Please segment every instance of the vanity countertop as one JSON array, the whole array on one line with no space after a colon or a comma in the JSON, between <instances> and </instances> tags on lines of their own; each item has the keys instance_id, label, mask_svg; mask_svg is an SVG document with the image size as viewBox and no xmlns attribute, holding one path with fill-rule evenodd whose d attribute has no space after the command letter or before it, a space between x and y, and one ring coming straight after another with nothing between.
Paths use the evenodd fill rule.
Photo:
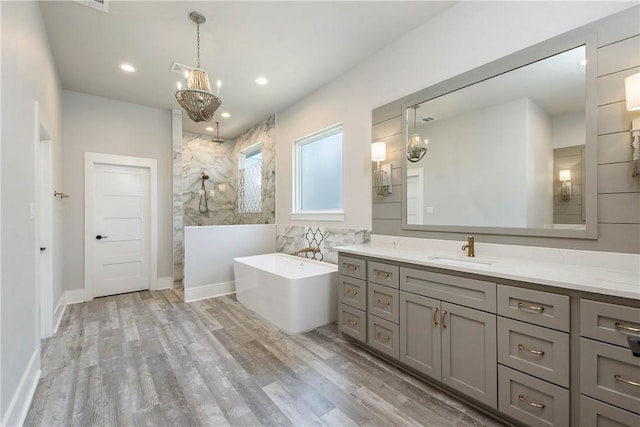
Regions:
<instances>
[{"instance_id":1,"label":"vanity countertop","mask_svg":"<svg viewBox=\"0 0 640 427\"><path fill-rule=\"evenodd\" d=\"M335 247L338 252L349 254L379 258L386 260L444 269L492 277L526 282L567 289L640 300L640 271L617 270L561 263L541 262L512 258L483 257L469 258L456 253L409 248L400 248L389 245L377 245L365 244Z\"/></svg>"}]
</instances>

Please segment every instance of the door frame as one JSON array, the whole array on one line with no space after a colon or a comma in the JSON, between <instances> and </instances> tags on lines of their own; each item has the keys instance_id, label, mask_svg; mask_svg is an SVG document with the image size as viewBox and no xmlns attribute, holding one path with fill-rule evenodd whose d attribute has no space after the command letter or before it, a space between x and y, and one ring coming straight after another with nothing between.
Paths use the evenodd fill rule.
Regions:
<instances>
[{"instance_id":1,"label":"door frame","mask_svg":"<svg viewBox=\"0 0 640 427\"><path fill-rule=\"evenodd\" d=\"M158 199L157 176L157 159L97 153L85 152L84 176L85 180L84 187L85 234L84 245L84 289L89 300L94 299L94 279L93 275L94 255L91 249L95 239L93 193L94 195L94 177L93 170L96 165L107 165L145 168L149 170L149 211L150 215L149 222L149 244L150 249L149 272L150 290L156 289L158 281L157 267L158 261Z\"/></svg>"},{"instance_id":2,"label":"door frame","mask_svg":"<svg viewBox=\"0 0 640 427\"><path fill-rule=\"evenodd\" d=\"M49 337L53 334L53 320L54 312L53 289L54 284L53 275L53 254L54 250L53 239L53 188L52 135L41 111L39 101L34 101L34 192L35 208L32 213L35 221L34 225L35 233L34 245L35 261L35 274L37 302L37 316L36 323L39 330L36 335L41 339ZM39 251L43 244L46 248L45 252Z\"/></svg>"}]
</instances>

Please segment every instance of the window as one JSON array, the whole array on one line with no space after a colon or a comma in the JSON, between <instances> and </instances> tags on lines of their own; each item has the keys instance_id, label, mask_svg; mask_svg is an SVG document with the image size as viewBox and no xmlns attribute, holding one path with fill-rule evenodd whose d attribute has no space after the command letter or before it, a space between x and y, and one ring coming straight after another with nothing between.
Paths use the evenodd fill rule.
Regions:
<instances>
[{"instance_id":1,"label":"window","mask_svg":"<svg viewBox=\"0 0 640 427\"><path fill-rule=\"evenodd\" d=\"M238 211L241 213L258 213L262 211L262 193L261 189L262 177L262 143L248 148L240 152L239 161L238 203Z\"/></svg>"},{"instance_id":2,"label":"window","mask_svg":"<svg viewBox=\"0 0 640 427\"><path fill-rule=\"evenodd\" d=\"M291 219L320 220L327 220L340 221L344 219L343 204L342 123L295 141L294 146L294 208Z\"/></svg>"}]
</instances>

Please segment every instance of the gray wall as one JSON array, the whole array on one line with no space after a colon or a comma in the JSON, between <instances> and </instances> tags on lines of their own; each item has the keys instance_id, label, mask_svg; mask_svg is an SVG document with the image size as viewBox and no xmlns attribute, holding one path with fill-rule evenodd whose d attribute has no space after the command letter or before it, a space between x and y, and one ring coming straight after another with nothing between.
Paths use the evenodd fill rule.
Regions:
<instances>
[{"instance_id":1,"label":"gray wall","mask_svg":"<svg viewBox=\"0 0 640 427\"><path fill-rule=\"evenodd\" d=\"M171 162L172 148L171 111L147 107L64 90L63 95L64 131L64 189L71 197L65 200L64 232L65 236L64 261L64 283L67 290L84 288L84 152L92 152L157 159L158 195L158 278L172 277L172 167Z\"/></svg>"},{"instance_id":2,"label":"gray wall","mask_svg":"<svg viewBox=\"0 0 640 427\"><path fill-rule=\"evenodd\" d=\"M603 19L593 25L597 32L598 106L598 185L598 239L573 239L495 235L488 234L479 236L479 240L485 242L632 253L640 253L640 178L631 179L629 158L630 126L634 115L625 109L624 78L640 71L640 23L638 19L639 7ZM373 233L377 234L460 240L463 234L440 232L402 230L402 181L401 104L404 98L373 110L372 140L383 140L387 142L388 160L395 166L392 172L394 185L393 192L390 196L379 196L372 192Z\"/></svg>"},{"instance_id":3,"label":"gray wall","mask_svg":"<svg viewBox=\"0 0 640 427\"><path fill-rule=\"evenodd\" d=\"M26 394L33 381L37 381L36 375L40 365L39 353L40 347L38 316L39 289L35 281L36 259L35 221L30 218L30 203L35 201L35 164L34 160L35 134L35 100L40 104L40 120L44 122L52 136L53 187L62 192L62 142L61 87L37 2L1 2L1 72L2 76L1 121L1 228L2 232L0 298L0 424L17 422L16 417L26 400ZM62 251L62 202L57 198L53 202L54 213L52 250L54 261L53 305L57 303L62 293L61 255ZM19 391L23 393L17 400L12 412L12 419L7 419L10 402ZM25 383L20 391L19 384L24 375ZM26 372L32 361L32 371Z\"/></svg>"}]
</instances>

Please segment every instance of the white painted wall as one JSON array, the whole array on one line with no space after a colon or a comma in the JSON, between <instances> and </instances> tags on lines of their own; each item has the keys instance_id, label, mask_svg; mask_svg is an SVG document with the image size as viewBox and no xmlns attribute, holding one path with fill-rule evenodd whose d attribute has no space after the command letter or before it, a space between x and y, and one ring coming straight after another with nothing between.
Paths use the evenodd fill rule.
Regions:
<instances>
[{"instance_id":1,"label":"white painted wall","mask_svg":"<svg viewBox=\"0 0 640 427\"><path fill-rule=\"evenodd\" d=\"M527 214L527 220L526 227L543 228L553 223L553 159L552 138L552 122L547 113L531 100L527 99L526 104L527 125L526 138L525 184L524 189L526 198Z\"/></svg>"},{"instance_id":2,"label":"white painted wall","mask_svg":"<svg viewBox=\"0 0 640 427\"><path fill-rule=\"evenodd\" d=\"M584 145L586 141L586 132L584 111L581 112L571 113L552 117L552 145L554 149L574 146L579 145Z\"/></svg>"},{"instance_id":3,"label":"white painted wall","mask_svg":"<svg viewBox=\"0 0 640 427\"><path fill-rule=\"evenodd\" d=\"M13 425L21 422L35 386L40 365L40 349L38 311L39 291L35 282L35 260L36 254L35 221L30 218L30 203L35 201L34 163L35 131L35 101L39 101L42 117L52 135L53 185L58 191L64 191L62 173L62 145L61 88L37 2L1 2L1 68L2 72L1 99L1 142L2 146L1 183L1 226L2 230L0 300L1 311L0 329L0 425ZM55 228L61 221L61 207L54 202L54 238L51 248L54 253L54 304L62 294L62 275L59 258L62 251L61 228Z\"/></svg>"},{"instance_id":4,"label":"white painted wall","mask_svg":"<svg viewBox=\"0 0 640 427\"><path fill-rule=\"evenodd\" d=\"M344 128L344 200L345 220L341 223L312 223L337 227L370 228L372 223L371 206L371 169L370 154L371 132L371 111L375 108L529 46L637 4L637 2L550 2L461 2L391 44L327 85L278 113L277 146L277 224L312 225L306 222L291 220L291 170L292 144L295 139L342 121Z\"/></svg>"},{"instance_id":5,"label":"white painted wall","mask_svg":"<svg viewBox=\"0 0 640 427\"><path fill-rule=\"evenodd\" d=\"M64 155L65 169L64 178L65 192L71 196L65 203L64 233L65 237L64 266L64 281L66 290L83 289L84 273L83 265L84 247L84 153L91 152L157 159L158 176L158 278L172 277L172 144L171 111L147 107L69 91L63 91L64 143Z\"/></svg>"},{"instance_id":6,"label":"white painted wall","mask_svg":"<svg viewBox=\"0 0 640 427\"><path fill-rule=\"evenodd\" d=\"M233 258L270 253L276 253L276 224L246 224L242 225L198 226L185 226L184 294L185 302L230 293L235 291L234 281Z\"/></svg>"}]
</instances>

